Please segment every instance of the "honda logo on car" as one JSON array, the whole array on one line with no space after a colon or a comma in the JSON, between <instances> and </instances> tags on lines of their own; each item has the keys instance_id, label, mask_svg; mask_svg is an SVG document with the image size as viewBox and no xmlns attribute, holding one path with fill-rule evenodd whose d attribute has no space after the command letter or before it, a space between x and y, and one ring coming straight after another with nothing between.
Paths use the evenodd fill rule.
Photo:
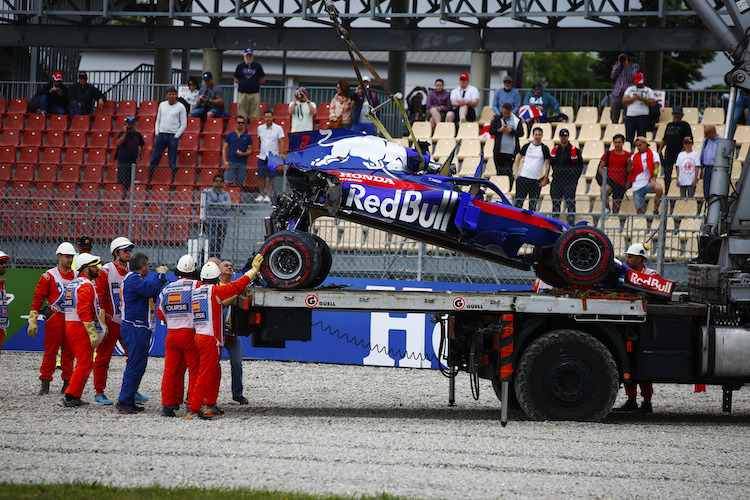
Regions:
<instances>
[{"instance_id":1,"label":"honda logo on car","mask_svg":"<svg viewBox=\"0 0 750 500\"><path fill-rule=\"evenodd\" d=\"M443 190L440 205L427 202L423 203L423 196L420 191L395 189L393 197L386 197L382 199L375 194L367 194L365 187L355 184L350 184L345 204L348 207L374 214L378 213L383 217L408 223L418 222L423 228L446 231L450 217L445 216L451 213L459 197L459 192Z\"/></svg>"},{"instance_id":2,"label":"honda logo on car","mask_svg":"<svg viewBox=\"0 0 750 500\"><path fill-rule=\"evenodd\" d=\"M633 270L628 270L628 280L633 284L640 287L657 291L666 294L671 294L674 282L657 276L643 274Z\"/></svg>"}]
</instances>

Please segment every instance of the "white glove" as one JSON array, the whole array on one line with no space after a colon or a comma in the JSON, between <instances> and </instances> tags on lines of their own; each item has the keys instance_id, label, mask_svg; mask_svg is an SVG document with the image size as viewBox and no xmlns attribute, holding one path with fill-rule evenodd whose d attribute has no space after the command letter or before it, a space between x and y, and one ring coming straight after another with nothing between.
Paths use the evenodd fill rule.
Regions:
<instances>
[{"instance_id":1,"label":"white glove","mask_svg":"<svg viewBox=\"0 0 750 500\"><path fill-rule=\"evenodd\" d=\"M160 266L156 268L156 272L161 274L165 274L169 271L168 267L164 266Z\"/></svg>"}]
</instances>

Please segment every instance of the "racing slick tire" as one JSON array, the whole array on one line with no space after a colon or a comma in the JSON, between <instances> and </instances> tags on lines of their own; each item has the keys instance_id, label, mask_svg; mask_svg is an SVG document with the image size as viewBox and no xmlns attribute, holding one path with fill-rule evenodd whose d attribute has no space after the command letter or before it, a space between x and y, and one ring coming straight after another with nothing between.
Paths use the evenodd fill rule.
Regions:
<instances>
[{"instance_id":1,"label":"racing slick tire","mask_svg":"<svg viewBox=\"0 0 750 500\"><path fill-rule=\"evenodd\" d=\"M311 234L317 246L316 249L320 263L320 268L317 275L310 285L312 289L322 284L327 277L332 265L332 253L330 248L324 240L316 235Z\"/></svg>"},{"instance_id":2,"label":"racing slick tire","mask_svg":"<svg viewBox=\"0 0 750 500\"><path fill-rule=\"evenodd\" d=\"M517 401L526 415L533 420L555 420L600 421L608 415L616 400L619 384L617 365L612 355L602 342L590 335L581 331L569 329L562 329L549 332L534 340L522 353L516 366L514 385Z\"/></svg>"},{"instance_id":3,"label":"racing slick tire","mask_svg":"<svg viewBox=\"0 0 750 500\"><path fill-rule=\"evenodd\" d=\"M570 284L582 286L600 283L609 277L612 271L614 259L614 253L612 245L609 239L601 230L586 226L572 228L563 233L557 240L553 248L552 261L553 266L558 275Z\"/></svg>"},{"instance_id":4,"label":"racing slick tire","mask_svg":"<svg viewBox=\"0 0 750 500\"><path fill-rule=\"evenodd\" d=\"M286 230L275 233L267 239L261 250L264 260L260 269L261 276L271 288L290 290L308 288L317 276L321 265L316 243L311 235L300 231Z\"/></svg>"},{"instance_id":5,"label":"racing slick tire","mask_svg":"<svg viewBox=\"0 0 750 500\"><path fill-rule=\"evenodd\" d=\"M570 285L566 280L559 276L552 263L552 249L548 248L536 247L534 251L534 257L533 268L536 276L544 282L554 288L566 288Z\"/></svg>"}]
</instances>

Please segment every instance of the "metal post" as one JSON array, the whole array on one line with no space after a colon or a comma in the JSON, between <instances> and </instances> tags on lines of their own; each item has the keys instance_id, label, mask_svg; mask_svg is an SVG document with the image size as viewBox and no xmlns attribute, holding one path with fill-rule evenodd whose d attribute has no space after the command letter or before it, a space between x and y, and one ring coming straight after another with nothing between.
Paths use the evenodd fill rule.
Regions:
<instances>
[{"instance_id":1,"label":"metal post","mask_svg":"<svg viewBox=\"0 0 750 500\"><path fill-rule=\"evenodd\" d=\"M662 199L662 203L660 209L660 226L658 232L657 258L658 258L657 267L657 271L661 276L664 271L665 249L666 224L667 216L667 212L664 208L665 203L669 204L670 199L665 196Z\"/></svg>"},{"instance_id":2,"label":"metal post","mask_svg":"<svg viewBox=\"0 0 750 500\"><path fill-rule=\"evenodd\" d=\"M509 385L509 381L503 381L501 388L501 426L504 427L508 424L508 405Z\"/></svg>"},{"instance_id":3,"label":"metal post","mask_svg":"<svg viewBox=\"0 0 750 500\"><path fill-rule=\"evenodd\" d=\"M417 274L417 281L422 281L423 265L423 260L425 252L424 253L425 248L425 244L422 242L420 242L418 247L418 251Z\"/></svg>"},{"instance_id":4,"label":"metal post","mask_svg":"<svg viewBox=\"0 0 750 500\"><path fill-rule=\"evenodd\" d=\"M607 182L608 166L606 163L603 168L602 183L602 196L601 213L601 217L600 224L603 232L605 226L606 208L606 202L607 198L606 194ZM615 200L612 200L613 205Z\"/></svg>"},{"instance_id":5,"label":"metal post","mask_svg":"<svg viewBox=\"0 0 750 500\"><path fill-rule=\"evenodd\" d=\"M450 366L449 371L450 369L449 388L449 398L448 405L451 407L456 406L455 401L455 381L456 369L454 366Z\"/></svg>"},{"instance_id":6,"label":"metal post","mask_svg":"<svg viewBox=\"0 0 750 500\"><path fill-rule=\"evenodd\" d=\"M136 166L136 162L131 162L131 170L130 193L129 211L128 226L128 239L132 241L132 230L134 206L134 194L135 180Z\"/></svg>"}]
</instances>

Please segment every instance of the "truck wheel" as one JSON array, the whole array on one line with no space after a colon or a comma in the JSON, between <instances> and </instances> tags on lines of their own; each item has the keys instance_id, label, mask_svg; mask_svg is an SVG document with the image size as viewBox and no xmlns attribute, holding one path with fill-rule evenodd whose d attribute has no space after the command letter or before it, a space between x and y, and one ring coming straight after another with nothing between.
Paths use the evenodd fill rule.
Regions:
<instances>
[{"instance_id":1,"label":"truck wheel","mask_svg":"<svg viewBox=\"0 0 750 500\"><path fill-rule=\"evenodd\" d=\"M267 239L261 251L264 259L259 272L270 287L285 290L290 290L308 287L316 277L320 267L320 260L317 254L315 241L310 234L298 231L287 230L276 233Z\"/></svg>"},{"instance_id":2,"label":"truck wheel","mask_svg":"<svg viewBox=\"0 0 750 500\"><path fill-rule=\"evenodd\" d=\"M516 397L523 411L533 420L555 420L600 421L609 414L616 399L619 383L617 366L612 355L599 340L581 331L564 329L550 332L533 341L520 356L514 378Z\"/></svg>"},{"instance_id":3,"label":"truck wheel","mask_svg":"<svg viewBox=\"0 0 750 500\"><path fill-rule=\"evenodd\" d=\"M320 269L316 277L312 282L310 286L312 288L319 286L327 277L332 265L332 253L327 243L321 238L316 235L311 234L317 246L316 250L320 263Z\"/></svg>"},{"instance_id":4,"label":"truck wheel","mask_svg":"<svg viewBox=\"0 0 750 500\"><path fill-rule=\"evenodd\" d=\"M549 248L536 247L534 251L534 261L533 268L537 277L547 284L555 288L567 288L569 284L562 278L557 273L552 263L552 250Z\"/></svg>"},{"instance_id":5,"label":"truck wheel","mask_svg":"<svg viewBox=\"0 0 750 500\"><path fill-rule=\"evenodd\" d=\"M569 229L560 236L554 246L552 261L554 268L559 276L570 284L577 285L592 285L602 282L611 274L614 258L612 245L608 237L601 231L593 227L582 226Z\"/></svg>"}]
</instances>

